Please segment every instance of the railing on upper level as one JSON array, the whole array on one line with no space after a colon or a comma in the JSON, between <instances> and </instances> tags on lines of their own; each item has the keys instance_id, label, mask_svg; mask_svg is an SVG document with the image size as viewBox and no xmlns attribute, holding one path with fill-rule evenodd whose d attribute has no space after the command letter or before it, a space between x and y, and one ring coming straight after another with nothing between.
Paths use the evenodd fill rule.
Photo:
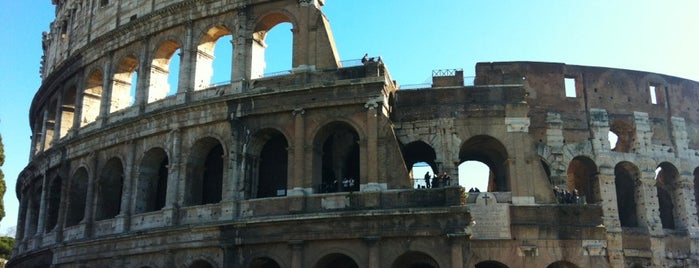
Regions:
<instances>
[{"instance_id":1,"label":"railing on upper level","mask_svg":"<svg viewBox=\"0 0 699 268\"><path fill-rule=\"evenodd\" d=\"M426 89L432 88L434 84L430 83L420 83L418 84L410 84L402 85L401 84L400 89L405 90ZM465 76L463 77L464 81L463 86L474 86L475 84L474 82L476 78L476 76Z\"/></svg>"}]
</instances>

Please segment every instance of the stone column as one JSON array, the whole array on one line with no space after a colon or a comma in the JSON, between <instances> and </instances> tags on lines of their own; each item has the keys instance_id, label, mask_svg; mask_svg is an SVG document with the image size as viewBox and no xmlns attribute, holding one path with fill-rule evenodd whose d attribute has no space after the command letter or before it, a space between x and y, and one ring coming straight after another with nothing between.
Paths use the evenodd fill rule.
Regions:
<instances>
[{"instance_id":1,"label":"stone column","mask_svg":"<svg viewBox=\"0 0 699 268\"><path fill-rule=\"evenodd\" d=\"M650 155L652 152L652 138L653 134L649 117L648 113L638 112L634 112L634 124L636 128L636 138L633 145L632 145L635 150L636 148L636 153L644 155Z\"/></svg>"},{"instance_id":2,"label":"stone column","mask_svg":"<svg viewBox=\"0 0 699 268\"><path fill-rule=\"evenodd\" d=\"M565 187L567 178L566 170L560 167L563 160L563 133L562 129L563 122L559 113L548 112L546 116L546 144L550 149L551 159L549 159L551 166L551 181L554 186Z\"/></svg>"},{"instance_id":3,"label":"stone column","mask_svg":"<svg viewBox=\"0 0 699 268\"><path fill-rule=\"evenodd\" d=\"M663 236L662 223L660 219L659 206L657 195L656 182L654 178L655 176L654 171L641 171L642 177L637 182L637 190L636 201L640 227L645 227L648 229L650 236Z\"/></svg>"},{"instance_id":4,"label":"stone column","mask_svg":"<svg viewBox=\"0 0 699 268\"><path fill-rule=\"evenodd\" d=\"M181 53L178 82L177 95L177 103L183 103L189 100L189 95L195 88L195 77L197 69L196 66L196 61L198 52L198 48L194 45L193 36L193 21L190 20L185 23L185 35L183 47L180 49ZM187 93L185 94L178 94L180 93Z\"/></svg>"},{"instance_id":5,"label":"stone column","mask_svg":"<svg viewBox=\"0 0 699 268\"><path fill-rule=\"evenodd\" d=\"M42 176L42 183L41 181L42 189L40 199L40 203L39 210L37 226L36 237L42 237L45 230L46 214L48 190L48 175L44 173Z\"/></svg>"},{"instance_id":6,"label":"stone column","mask_svg":"<svg viewBox=\"0 0 699 268\"><path fill-rule=\"evenodd\" d=\"M119 217L123 217L123 231L127 233L130 229L132 210L133 190L137 184L138 176L135 172L136 168L134 168L136 159L135 153L136 147L133 140L128 140L126 146L128 149L124 165L124 171L123 188L121 198L121 205Z\"/></svg>"},{"instance_id":7,"label":"stone column","mask_svg":"<svg viewBox=\"0 0 699 268\"><path fill-rule=\"evenodd\" d=\"M288 243L291 249L291 268L303 268L303 243L305 243L301 240L292 240L288 242Z\"/></svg>"},{"instance_id":8,"label":"stone column","mask_svg":"<svg viewBox=\"0 0 699 268\"><path fill-rule=\"evenodd\" d=\"M367 135L366 142L367 140L366 149L366 161L364 166L367 170L367 181L361 183L366 185L362 191L375 191L383 189L379 184L378 177L378 114L377 109L380 104L373 100L365 103L365 108L367 108L366 131Z\"/></svg>"},{"instance_id":9,"label":"stone column","mask_svg":"<svg viewBox=\"0 0 699 268\"><path fill-rule=\"evenodd\" d=\"M366 267L369 268L380 268L380 249L379 247L380 237L376 236L368 236L370 237L365 237L364 240L367 246L369 251L368 254L368 263Z\"/></svg>"},{"instance_id":10,"label":"stone column","mask_svg":"<svg viewBox=\"0 0 699 268\"><path fill-rule=\"evenodd\" d=\"M294 133L293 150L293 176L289 186L290 189L288 195L292 196L299 195L305 195L307 189L304 189L304 175L305 161L304 156L306 144L305 143L305 120L304 118L305 110L301 108L297 108L292 113L295 120L294 125L295 129Z\"/></svg>"},{"instance_id":11,"label":"stone column","mask_svg":"<svg viewBox=\"0 0 699 268\"><path fill-rule=\"evenodd\" d=\"M82 221L85 225L85 232L82 237L88 237L92 236L92 228L94 223L95 191L95 184L99 175L98 170L98 162L97 155L93 152L86 158L93 160L91 164L91 173L88 180L86 197L85 206L85 211L84 216Z\"/></svg>"},{"instance_id":12,"label":"stone column","mask_svg":"<svg viewBox=\"0 0 699 268\"><path fill-rule=\"evenodd\" d=\"M678 158L692 158L692 153L689 149L689 140L686 125L684 118L672 116L671 119L671 128L675 152Z\"/></svg>"},{"instance_id":13,"label":"stone column","mask_svg":"<svg viewBox=\"0 0 699 268\"><path fill-rule=\"evenodd\" d=\"M693 199L694 195L694 189L693 176L690 174L683 174L678 177L678 180L674 186L675 192L673 195L673 202L675 202L674 210L677 215L675 224L677 229L686 230L690 237L695 238L699 238L699 233L698 235L699 227L697 217L697 208Z\"/></svg>"},{"instance_id":14,"label":"stone column","mask_svg":"<svg viewBox=\"0 0 699 268\"><path fill-rule=\"evenodd\" d=\"M252 46L253 39L252 38L252 32L248 30L247 13L247 8L240 8L237 14L237 19L234 26L237 30L233 33L236 35L232 39L234 52L232 53L231 84L231 93L240 93L247 90L247 81L250 80L250 63L252 59L249 55L249 52Z\"/></svg>"},{"instance_id":15,"label":"stone column","mask_svg":"<svg viewBox=\"0 0 699 268\"><path fill-rule=\"evenodd\" d=\"M40 142L39 151L42 152L46 150L49 146L47 146L47 143L50 143L50 138L51 140L52 136L48 135L47 130L48 132L47 121L48 115L48 111L44 110L41 117L41 133L42 133Z\"/></svg>"},{"instance_id":16,"label":"stone column","mask_svg":"<svg viewBox=\"0 0 699 268\"><path fill-rule=\"evenodd\" d=\"M171 221L166 225L175 225L179 224L179 218L178 216L179 208L184 205L185 187L180 187L186 185L186 176L180 174L186 174L186 165L182 165L183 159L182 160L181 146L182 134L179 128L175 128L167 134L170 145L171 157L168 159L169 163L168 171L165 207L163 209L163 216ZM225 186L225 182L222 186Z\"/></svg>"},{"instance_id":17,"label":"stone column","mask_svg":"<svg viewBox=\"0 0 699 268\"><path fill-rule=\"evenodd\" d=\"M112 72L113 56L114 52L109 52L108 60L104 65L102 89L102 94L101 98L99 115L95 120L99 127L104 125L108 116L110 113L110 108L112 104L112 92L113 82L112 84L113 76Z\"/></svg>"},{"instance_id":18,"label":"stone column","mask_svg":"<svg viewBox=\"0 0 699 268\"><path fill-rule=\"evenodd\" d=\"M150 70L151 66L149 48L150 43L148 38L150 37L146 36L141 39L141 48L140 52L142 56L139 60L137 83L136 88L134 104L133 105L137 106L140 114L142 114L145 110L145 106L147 105L148 93L150 81Z\"/></svg>"},{"instance_id":19,"label":"stone column","mask_svg":"<svg viewBox=\"0 0 699 268\"><path fill-rule=\"evenodd\" d=\"M463 251L463 241L466 237L466 233L458 233L456 234L447 234L447 236L451 245L451 268L464 268Z\"/></svg>"},{"instance_id":20,"label":"stone column","mask_svg":"<svg viewBox=\"0 0 699 268\"><path fill-rule=\"evenodd\" d=\"M618 210L618 206L616 202L615 178L614 173L614 167L606 166L600 166L599 169L600 174L598 176L601 190L600 194L602 200L603 224L602 228L606 228L607 252L611 267L624 267L623 243L622 230L619 219Z\"/></svg>"},{"instance_id":21,"label":"stone column","mask_svg":"<svg viewBox=\"0 0 699 268\"><path fill-rule=\"evenodd\" d=\"M23 226L22 231L23 229L23 241L27 242L27 241L32 239L31 226L31 222L33 221L32 216L33 211L32 204L32 190L30 187L25 194L25 212L26 210L24 217ZM31 245L27 244L28 248Z\"/></svg>"}]
</instances>

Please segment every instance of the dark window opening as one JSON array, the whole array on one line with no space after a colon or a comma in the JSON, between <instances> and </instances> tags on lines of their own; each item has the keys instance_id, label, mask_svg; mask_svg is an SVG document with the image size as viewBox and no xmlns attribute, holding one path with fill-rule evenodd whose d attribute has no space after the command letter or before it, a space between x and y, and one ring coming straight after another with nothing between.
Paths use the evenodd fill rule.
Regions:
<instances>
[{"instance_id":1,"label":"dark window opening","mask_svg":"<svg viewBox=\"0 0 699 268\"><path fill-rule=\"evenodd\" d=\"M391 266L391 268L402 268L406 267L413 268L439 268L439 266L433 258L428 255L421 252L407 252L397 258L395 262Z\"/></svg>"},{"instance_id":2,"label":"dark window opening","mask_svg":"<svg viewBox=\"0 0 699 268\"><path fill-rule=\"evenodd\" d=\"M567 170L567 190L572 193L577 193L578 198L577 203L595 203L601 201L601 195L599 192L599 182L597 176L597 167L593 160L586 157L578 156L573 159L570 163Z\"/></svg>"},{"instance_id":3,"label":"dark window opening","mask_svg":"<svg viewBox=\"0 0 699 268\"><path fill-rule=\"evenodd\" d=\"M148 151L144 156L141 164L137 193L135 212L140 213L155 211L160 210L166 205L166 199L168 175L168 167L169 161L164 149L157 148Z\"/></svg>"},{"instance_id":4,"label":"dark window opening","mask_svg":"<svg viewBox=\"0 0 699 268\"><path fill-rule=\"evenodd\" d=\"M281 266L275 261L269 258L258 258L254 260L250 263L250 268L281 268Z\"/></svg>"},{"instance_id":5,"label":"dark window opening","mask_svg":"<svg viewBox=\"0 0 699 268\"><path fill-rule=\"evenodd\" d=\"M637 168L628 162L624 162L616 165L615 170L615 185L617 197L617 206L621 227L638 227L638 220L636 204L636 189L635 182L638 180L640 172Z\"/></svg>"},{"instance_id":6,"label":"dark window opening","mask_svg":"<svg viewBox=\"0 0 699 268\"><path fill-rule=\"evenodd\" d=\"M288 146L286 138L280 133L276 133L265 143L260 154L259 175L257 186L257 198L273 197L278 196L285 196L287 188L288 157L287 148Z\"/></svg>"},{"instance_id":7,"label":"dark window opening","mask_svg":"<svg viewBox=\"0 0 699 268\"><path fill-rule=\"evenodd\" d=\"M88 174L85 168L80 168L73 176L70 181L68 199L68 205L67 203L68 210L66 214L65 226L67 227L77 225L83 220L86 207L86 202Z\"/></svg>"},{"instance_id":8,"label":"dark window opening","mask_svg":"<svg viewBox=\"0 0 699 268\"><path fill-rule=\"evenodd\" d=\"M675 167L669 163L665 162L660 164L656 172L656 185L659 208L661 223L663 228L668 229L676 229L674 203L675 205L675 184L679 177L679 173Z\"/></svg>"},{"instance_id":9,"label":"dark window opening","mask_svg":"<svg viewBox=\"0 0 699 268\"><path fill-rule=\"evenodd\" d=\"M323 143L322 150L322 182L320 192L322 193L352 191L358 191L360 182L359 175L359 151L358 136L356 132L348 127L338 127L332 134L327 137Z\"/></svg>"},{"instance_id":10,"label":"dark window opening","mask_svg":"<svg viewBox=\"0 0 699 268\"><path fill-rule=\"evenodd\" d=\"M222 190L223 168L223 148L219 143L210 150L206 158L203 177L203 198L202 203L206 204L219 203L222 199Z\"/></svg>"},{"instance_id":11,"label":"dark window opening","mask_svg":"<svg viewBox=\"0 0 699 268\"><path fill-rule=\"evenodd\" d=\"M46 204L47 204L46 226L45 231L49 232L53 230L57 224L58 218L59 207L61 202L61 191L62 181L61 177L56 177L49 186L49 190Z\"/></svg>"},{"instance_id":12,"label":"dark window opening","mask_svg":"<svg viewBox=\"0 0 699 268\"><path fill-rule=\"evenodd\" d=\"M358 264L350 257L342 254L332 254L322 258L317 264L314 268L359 268Z\"/></svg>"},{"instance_id":13,"label":"dark window opening","mask_svg":"<svg viewBox=\"0 0 699 268\"><path fill-rule=\"evenodd\" d=\"M120 213L122 189L124 176L123 170L123 166L120 160L113 158L103 167L102 172L97 185L97 207L95 215L95 220L101 220L114 218Z\"/></svg>"},{"instance_id":14,"label":"dark window opening","mask_svg":"<svg viewBox=\"0 0 699 268\"><path fill-rule=\"evenodd\" d=\"M220 142L214 138L208 137L196 142L192 148L187 164L187 177L186 186L188 190L185 194L185 199L184 203L189 206L217 203L222 200L223 187L224 161L225 155L224 150Z\"/></svg>"},{"instance_id":15,"label":"dark window opening","mask_svg":"<svg viewBox=\"0 0 699 268\"><path fill-rule=\"evenodd\" d=\"M202 260L196 260L188 267L191 268L213 268L213 267L209 262Z\"/></svg>"}]
</instances>

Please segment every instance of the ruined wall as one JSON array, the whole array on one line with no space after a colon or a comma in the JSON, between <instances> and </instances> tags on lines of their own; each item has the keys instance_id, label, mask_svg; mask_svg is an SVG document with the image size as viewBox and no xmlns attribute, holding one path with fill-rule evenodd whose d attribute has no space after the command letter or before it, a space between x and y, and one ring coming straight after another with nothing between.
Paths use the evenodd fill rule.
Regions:
<instances>
[{"instance_id":1,"label":"ruined wall","mask_svg":"<svg viewBox=\"0 0 699 268\"><path fill-rule=\"evenodd\" d=\"M605 68L526 62L477 64L475 86L463 86L462 72L440 73L431 88L399 90L382 62L341 66L321 0L247 1L99 1L56 1L57 17L44 41L43 81L29 109L32 137L31 160L19 176L15 190L20 200L16 246L9 266L102 267L438 267L565 267L696 266L699 261L699 220L696 212L698 147L697 82L663 75ZM265 32L283 21L293 24L292 70L273 76L264 76ZM209 85L215 40L231 35L236 49L229 83ZM459 163L478 160L490 168L489 187L481 193L467 193L458 183ZM452 177L440 187L414 189L409 169L419 161ZM172 57L181 57L177 86L168 83ZM579 198L561 198L562 190L580 190ZM606 137L616 132L620 139L613 147Z\"/></svg>"}]
</instances>

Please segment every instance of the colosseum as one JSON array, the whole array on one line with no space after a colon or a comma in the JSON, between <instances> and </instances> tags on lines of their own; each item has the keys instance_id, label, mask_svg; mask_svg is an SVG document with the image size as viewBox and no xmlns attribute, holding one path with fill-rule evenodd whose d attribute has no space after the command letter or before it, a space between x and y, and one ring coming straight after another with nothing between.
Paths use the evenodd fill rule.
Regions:
<instances>
[{"instance_id":1,"label":"colosseum","mask_svg":"<svg viewBox=\"0 0 699 268\"><path fill-rule=\"evenodd\" d=\"M20 202L16 246L8 267L297 268L406 267L410 268L513 267L699 267L699 82L667 75L638 71L538 62L476 63L474 77L464 78L463 70L434 70L431 85L406 87L393 80L381 59L340 60L328 21L322 11L325 0L174 0L168 1L108 0L54 0L57 16L43 39L42 82L28 111L32 134L31 159L18 178L16 192ZM265 74L265 34L279 23L293 24L292 71ZM487 188L475 193L458 186L459 164L478 160L491 170ZM228 83L212 83L214 48L228 36L235 50L228 61L232 65ZM448 174L426 188L422 174L411 174L415 164L424 163L433 173Z\"/></svg>"}]
</instances>

